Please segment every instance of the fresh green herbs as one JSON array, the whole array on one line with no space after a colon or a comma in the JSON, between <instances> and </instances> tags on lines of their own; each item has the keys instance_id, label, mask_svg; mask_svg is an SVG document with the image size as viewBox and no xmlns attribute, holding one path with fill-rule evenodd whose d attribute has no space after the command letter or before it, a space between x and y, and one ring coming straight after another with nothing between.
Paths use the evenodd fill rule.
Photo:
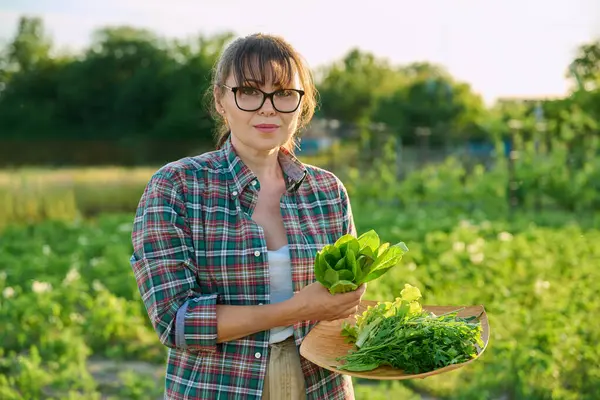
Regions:
<instances>
[{"instance_id":1,"label":"fresh green herbs","mask_svg":"<svg viewBox=\"0 0 600 400\"><path fill-rule=\"evenodd\" d=\"M357 238L349 234L342 236L332 245L327 245L316 254L314 269L316 279L327 288L332 294L352 291L357 289L361 284L378 278L400 262L404 253L409 250L404 243L400 242L392 246L388 243L381 243L379 235L372 229Z\"/></svg>"},{"instance_id":2,"label":"fresh green herbs","mask_svg":"<svg viewBox=\"0 0 600 400\"><path fill-rule=\"evenodd\" d=\"M338 369L353 371L368 371L385 365L400 369L409 374L424 373L450 365L465 362L477 355L477 345L483 347L484 343L481 339L482 328L476 317L462 318L457 316L457 311L437 316L432 313L424 311L419 301L421 294L418 288L406 284L399 297L393 302L381 302L367 310L356 318L356 326L345 322L341 334L346 337L347 342L355 344L355 349L337 360L345 362Z\"/></svg>"}]
</instances>

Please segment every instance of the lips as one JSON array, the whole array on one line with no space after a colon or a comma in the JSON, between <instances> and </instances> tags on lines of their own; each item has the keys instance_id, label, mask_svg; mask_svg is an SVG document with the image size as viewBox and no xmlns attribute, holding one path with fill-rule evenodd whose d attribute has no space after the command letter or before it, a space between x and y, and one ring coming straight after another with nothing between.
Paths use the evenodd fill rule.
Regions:
<instances>
[{"instance_id":1,"label":"lips","mask_svg":"<svg viewBox=\"0 0 600 400\"><path fill-rule=\"evenodd\" d=\"M279 127L278 125L272 124L258 124L260 125L255 125L256 128L263 129L274 129Z\"/></svg>"},{"instance_id":2,"label":"lips","mask_svg":"<svg viewBox=\"0 0 600 400\"><path fill-rule=\"evenodd\" d=\"M259 124L254 126L259 132L264 133L272 133L276 131L279 127L279 125L273 124Z\"/></svg>"}]
</instances>

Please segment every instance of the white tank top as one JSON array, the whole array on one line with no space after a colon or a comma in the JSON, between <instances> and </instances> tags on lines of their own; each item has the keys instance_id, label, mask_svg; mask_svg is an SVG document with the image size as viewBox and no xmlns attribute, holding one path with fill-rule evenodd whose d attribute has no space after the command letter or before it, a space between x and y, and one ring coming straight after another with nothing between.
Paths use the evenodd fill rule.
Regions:
<instances>
[{"instance_id":1,"label":"white tank top","mask_svg":"<svg viewBox=\"0 0 600 400\"><path fill-rule=\"evenodd\" d=\"M268 259L270 279L270 301L272 304L281 302L287 300L293 296L293 292L291 268L291 263L288 244L286 246L274 251L268 251ZM271 328L269 343L277 343L282 341L293 335L293 326L282 327Z\"/></svg>"}]
</instances>

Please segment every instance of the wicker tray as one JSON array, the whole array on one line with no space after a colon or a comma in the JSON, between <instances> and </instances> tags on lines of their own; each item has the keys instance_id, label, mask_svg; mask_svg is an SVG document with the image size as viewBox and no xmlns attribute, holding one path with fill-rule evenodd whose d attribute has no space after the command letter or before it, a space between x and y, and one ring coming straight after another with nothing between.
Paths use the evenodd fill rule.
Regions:
<instances>
[{"instance_id":1,"label":"wicker tray","mask_svg":"<svg viewBox=\"0 0 600 400\"><path fill-rule=\"evenodd\" d=\"M383 366L370 371L357 372L342 370L335 368L343 362L335 359L344 356L353 348L353 344L345 343L345 338L340 334L342 326L344 320L319 322L304 339L300 347L300 354L306 359L323 368L339 373L365 379L386 380L420 379L430 376L448 372L463 367L479 358L486 348L489 340L489 326L488 319L483 306L466 306L457 315L463 317L476 316L480 315L479 320L482 325L482 340L484 344L483 348L478 349L478 353L476 357L464 363L455 364L431 371L418 374L406 374L401 370L395 369L388 366ZM439 315L463 308L463 306L431 306L423 305L423 309ZM359 315L369 307L376 305L378 301L363 300L359 306ZM354 318L347 318L348 323L355 323Z\"/></svg>"}]
</instances>

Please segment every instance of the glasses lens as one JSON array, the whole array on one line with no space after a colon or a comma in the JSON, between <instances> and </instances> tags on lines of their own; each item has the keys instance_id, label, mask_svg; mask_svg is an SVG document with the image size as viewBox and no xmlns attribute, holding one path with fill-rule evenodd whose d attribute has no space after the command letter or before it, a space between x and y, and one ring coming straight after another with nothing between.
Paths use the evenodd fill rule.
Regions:
<instances>
[{"instance_id":1,"label":"glasses lens","mask_svg":"<svg viewBox=\"0 0 600 400\"><path fill-rule=\"evenodd\" d=\"M243 110L249 110L253 111L259 109L262 103L264 95L260 91L250 87L240 87L236 93L236 98L238 106Z\"/></svg>"},{"instance_id":2,"label":"glasses lens","mask_svg":"<svg viewBox=\"0 0 600 400\"><path fill-rule=\"evenodd\" d=\"M300 96L299 92L292 90L283 90L276 93L273 97L274 102L274 106L278 111L283 112L288 112L292 111L296 109L300 101Z\"/></svg>"},{"instance_id":3,"label":"glasses lens","mask_svg":"<svg viewBox=\"0 0 600 400\"><path fill-rule=\"evenodd\" d=\"M263 103L264 94L260 91L251 87L240 87L236 92L236 98L238 106L240 109L248 111L254 111L260 108ZM294 90L282 90L275 93L273 97L273 101L275 109L281 112L293 112L298 106L301 98L300 93Z\"/></svg>"}]
</instances>

